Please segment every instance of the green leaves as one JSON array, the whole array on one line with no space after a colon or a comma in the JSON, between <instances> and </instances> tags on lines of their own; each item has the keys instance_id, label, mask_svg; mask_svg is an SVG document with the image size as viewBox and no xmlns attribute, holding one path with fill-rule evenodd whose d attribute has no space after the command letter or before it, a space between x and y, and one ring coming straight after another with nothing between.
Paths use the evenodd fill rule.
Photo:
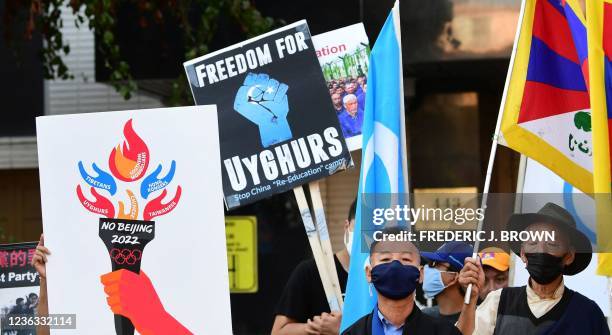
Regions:
<instances>
[{"instance_id":1,"label":"green leaves","mask_svg":"<svg viewBox=\"0 0 612 335\"><path fill-rule=\"evenodd\" d=\"M121 56L121 51L117 43L117 38L114 34L116 22L116 10L121 0L45 0L40 2L41 8L34 10L29 1L18 1L18 3L36 19L34 28L42 33L44 45L40 55L43 63L43 72L46 79L61 79L65 80L74 78L64 60L71 50L70 45L65 41L61 31L63 26L62 13L62 6L69 8L75 16L74 23L79 30L87 28L95 33L99 41L97 45L104 65L110 71L110 83L124 99L130 99L138 87L132 75L129 65ZM255 36L266 32L283 23L261 14L249 0L187 0L177 1L155 0L146 1L136 0L127 0L136 5L140 16L132 19L146 18L162 24L169 18L174 18L180 24L185 50L185 59L192 59L209 52L209 45L217 31L220 16L229 16L238 24L247 37ZM173 106L193 103L185 75L181 73L173 82L170 95L163 102ZM201 15L194 20L194 10Z\"/></svg>"},{"instance_id":2,"label":"green leaves","mask_svg":"<svg viewBox=\"0 0 612 335\"><path fill-rule=\"evenodd\" d=\"M113 33L110 31L105 31L103 35L103 40L105 44L110 45L113 43L114 39Z\"/></svg>"},{"instance_id":3,"label":"green leaves","mask_svg":"<svg viewBox=\"0 0 612 335\"><path fill-rule=\"evenodd\" d=\"M209 52L209 45L214 37L218 27L219 16L229 16L237 22L247 37L255 36L267 32L283 22L264 16L247 0L194 0L177 2L177 13L184 32L185 59L189 60L205 54ZM187 79L183 72L173 83L170 96L163 102L167 105L172 106L191 105L193 101ZM190 9L195 7L203 9L198 21L192 24L188 16Z\"/></svg>"}]
</instances>

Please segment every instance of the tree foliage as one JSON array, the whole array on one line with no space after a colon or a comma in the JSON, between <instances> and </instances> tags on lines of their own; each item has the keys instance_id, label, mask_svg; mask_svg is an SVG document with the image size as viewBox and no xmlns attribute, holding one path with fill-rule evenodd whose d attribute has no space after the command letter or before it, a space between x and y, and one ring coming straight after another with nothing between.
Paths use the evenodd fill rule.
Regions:
<instances>
[{"instance_id":1,"label":"tree foliage","mask_svg":"<svg viewBox=\"0 0 612 335\"><path fill-rule=\"evenodd\" d=\"M5 27L9 27L25 12L24 29L24 38L30 39L35 32L40 32L44 42L41 55L45 79L72 79L73 77L63 58L70 53L70 44L63 38L61 30L63 23L61 15L62 6L70 8L75 15L75 23L79 29L89 29L96 35L98 54L103 57L104 65L110 72L110 83L125 99L129 99L138 86L132 75L129 64L122 57L117 38L114 34L118 7L124 2L131 2L137 6L139 14L139 24L144 27L150 23L163 24L167 15L172 15L179 24L185 50L184 59L191 59L209 52L209 45L217 30L219 17L223 15L231 17L236 22L247 37L256 36L269 30L278 23L273 19L262 15L249 0L103 0L6 0L4 18ZM185 74L182 74L172 82L171 96L164 102L168 105L180 105L190 103L191 99ZM5 37L15 38L10 31L5 31ZM200 16L194 18L194 13Z\"/></svg>"}]
</instances>

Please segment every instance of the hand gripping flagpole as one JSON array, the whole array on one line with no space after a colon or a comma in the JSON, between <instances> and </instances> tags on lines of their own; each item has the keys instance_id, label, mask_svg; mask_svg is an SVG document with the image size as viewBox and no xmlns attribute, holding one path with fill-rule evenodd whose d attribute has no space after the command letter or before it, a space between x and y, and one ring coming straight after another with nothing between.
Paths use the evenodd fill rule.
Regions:
<instances>
[{"instance_id":1,"label":"hand gripping flagpole","mask_svg":"<svg viewBox=\"0 0 612 335\"><path fill-rule=\"evenodd\" d=\"M523 21L525 6L525 0L522 0L521 5L521 9L519 17L510 61L508 69L502 98L499 110L490 153L483 191L483 195L481 205L481 209L482 213L486 213L487 203L495 157L499 140L499 136L507 95L508 88L514 64L517 46L520 35L520 28ZM464 303L469 305L471 298L472 284L469 284L464 297ZM480 241L477 239L474 244L473 255L471 256L475 259L478 255ZM478 222L477 228L477 232L482 231L485 216L483 215Z\"/></svg>"}]
</instances>

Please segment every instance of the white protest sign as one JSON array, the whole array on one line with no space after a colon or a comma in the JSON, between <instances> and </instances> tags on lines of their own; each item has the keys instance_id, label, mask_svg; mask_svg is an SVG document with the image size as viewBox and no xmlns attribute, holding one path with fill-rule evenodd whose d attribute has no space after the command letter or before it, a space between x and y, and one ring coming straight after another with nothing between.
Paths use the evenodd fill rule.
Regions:
<instances>
[{"instance_id":1,"label":"white protest sign","mask_svg":"<svg viewBox=\"0 0 612 335\"><path fill-rule=\"evenodd\" d=\"M348 147L352 151L362 148L362 132L363 116L365 105L365 98L367 86L367 74L369 66L369 54L370 50L368 38L362 22L313 36L312 39L320 65L322 69L327 86ZM355 95L354 100L346 97L351 94Z\"/></svg>"},{"instance_id":2,"label":"white protest sign","mask_svg":"<svg viewBox=\"0 0 612 335\"><path fill-rule=\"evenodd\" d=\"M150 334L169 334L162 329L173 329L172 334L232 334L231 323L217 117L216 106L187 107L39 117L37 123L43 225L46 245L51 251L47 266L49 313L76 314L76 330L52 330L52 334L131 334L146 331ZM115 311L123 316L115 316L107 303L106 289L120 288L109 295Z\"/></svg>"}]
</instances>

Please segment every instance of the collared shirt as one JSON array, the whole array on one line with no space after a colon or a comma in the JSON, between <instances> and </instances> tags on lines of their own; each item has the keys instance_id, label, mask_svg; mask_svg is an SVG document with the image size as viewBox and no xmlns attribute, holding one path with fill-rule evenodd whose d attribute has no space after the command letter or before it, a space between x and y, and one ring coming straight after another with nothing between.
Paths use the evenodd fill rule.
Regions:
<instances>
[{"instance_id":1,"label":"collared shirt","mask_svg":"<svg viewBox=\"0 0 612 335\"><path fill-rule=\"evenodd\" d=\"M346 110L338 116L344 137L347 138L355 136L361 134L362 130L363 118L363 109L359 108L354 116L352 117Z\"/></svg>"},{"instance_id":2,"label":"collared shirt","mask_svg":"<svg viewBox=\"0 0 612 335\"><path fill-rule=\"evenodd\" d=\"M473 335L488 335L493 334L497 319L497 315L502 288L489 293L481 305L477 308L475 324ZM530 286L526 284L527 303L531 312L535 317L540 318L552 309L561 299L565 289L564 282L562 281L554 292L552 298L540 298Z\"/></svg>"},{"instance_id":3,"label":"collared shirt","mask_svg":"<svg viewBox=\"0 0 612 335\"><path fill-rule=\"evenodd\" d=\"M365 335L378 334L382 333L386 335L392 334L397 335L404 333L411 335L461 335L459 329L445 320L439 318L435 318L422 313L418 306L414 305L413 309L401 326L397 327L386 320L386 318L379 312L378 306L374 307L373 311L362 317L341 333L344 335Z\"/></svg>"},{"instance_id":4,"label":"collared shirt","mask_svg":"<svg viewBox=\"0 0 612 335\"><path fill-rule=\"evenodd\" d=\"M404 324L398 327L394 325L390 322L386 320L383 314L377 308L377 312L378 316L382 323L384 332L385 335L401 335L403 331L404 325Z\"/></svg>"}]
</instances>

